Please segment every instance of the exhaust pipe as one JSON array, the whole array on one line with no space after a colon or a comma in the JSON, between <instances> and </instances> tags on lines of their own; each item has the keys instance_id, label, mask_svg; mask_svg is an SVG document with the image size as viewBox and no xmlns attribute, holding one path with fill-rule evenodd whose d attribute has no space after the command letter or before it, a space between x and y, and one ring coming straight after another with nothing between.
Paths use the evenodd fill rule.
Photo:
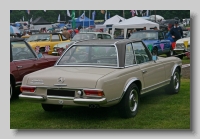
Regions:
<instances>
[{"instance_id":1,"label":"exhaust pipe","mask_svg":"<svg viewBox=\"0 0 200 139\"><path fill-rule=\"evenodd\" d=\"M99 108L99 105L97 104L89 104L89 108Z\"/></svg>"}]
</instances>

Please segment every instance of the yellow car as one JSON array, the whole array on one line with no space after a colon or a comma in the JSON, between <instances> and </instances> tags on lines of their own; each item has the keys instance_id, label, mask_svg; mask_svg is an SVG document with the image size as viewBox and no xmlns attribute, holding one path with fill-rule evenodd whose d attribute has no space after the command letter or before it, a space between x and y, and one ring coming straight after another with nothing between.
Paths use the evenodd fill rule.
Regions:
<instances>
[{"instance_id":1,"label":"yellow car","mask_svg":"<svg viewBox=\"0 0 200 139\"><path fill-rule=\"evenodd\" d=\"M54 45L55 45L61 42L65 41L69 41L71 40L67 40L61 33L41 33L37 34L34 34L29 37L26 41L30 44L33 50L35 50L36 46L39 46L41 51L44 52L48 52L48 54L52 54Z\"/></svg>"},{"instance_id":2,"label":"yellow car","mask_svg":"<svg viewBox=\"0 0 200 139\"><path fill-rule=\"evenodd\" d=\"M31 35L26 35L21 37L22 39L23 37L26 41L30 36Z\"/></svg>"}]
</instances>

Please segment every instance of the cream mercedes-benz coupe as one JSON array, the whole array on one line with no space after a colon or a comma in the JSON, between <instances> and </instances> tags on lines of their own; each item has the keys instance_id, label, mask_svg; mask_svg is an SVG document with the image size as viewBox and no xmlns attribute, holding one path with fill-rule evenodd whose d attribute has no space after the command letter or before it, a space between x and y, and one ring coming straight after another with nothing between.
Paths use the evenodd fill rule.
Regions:
<instances>
[{"instance_id":1,"label":"cream mercedes-benz coupe","mask_svg":"<svg viewBox=\"0 0 200 139\"><path fill-rule=\"evenodd\" d=\"M146 93L164 86L167 87L166 91L171 94L178 93L180 88L180 82L182 61L178 58L174 57L161 58L163 57L152 56L149 50L141 40L123 39L125 40L92 40L76 42L67 49L57 61L53 67L34 72L25 76L22 83L20 99L26 99L32 101L36 101L42 104L42 108L46 111L51 111L60 110L65 105L96 107L107 107L115 105L118 105L119 111L122 117L128 118L133 117L137 114L139 103L140 105L140 96Z\"/></svg>"}]
</instances>

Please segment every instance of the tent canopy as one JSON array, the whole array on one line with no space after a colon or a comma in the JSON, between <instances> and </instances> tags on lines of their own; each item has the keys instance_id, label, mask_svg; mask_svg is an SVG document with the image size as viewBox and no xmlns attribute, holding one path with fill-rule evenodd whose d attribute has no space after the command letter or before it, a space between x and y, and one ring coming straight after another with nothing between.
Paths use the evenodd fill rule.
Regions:
<instances>
[{"instance_id":1,"label":"tent canopy","mask_svg":"<svg viewBox=\"0 0 200 139\"><path fill-rule=\"evenodd\" d=\"M152 15L148 17L152 20L155 20L156 17L156 21L164 20L164 18L162 16L158 15Z\"/></svg>"},{"instance_id":2,"label":"tent canopy","mask_svg":"<svg viewBox=\"0 0 200 139\"><path fill-rule=\"evenodd\" d=\"M148 31L151 28L157 27L159 30L159 24L146 20L140 17L135 16L135 17L130 18L119 23L113 24L112 29L112 34L114 37L114 33L116 28L125 30L123 31L124 33L124 38L126 38L127 33L127 29L140 28L144 28L145 26Z\"/></svg>"},{"instance_id":3,"label":"tent canopy","mask_svg":"<svg viewBox=\"0 0 200 139\"><path fill-rule=\"evenodd\" d=\"M80 26L84 27L82 26L84 26L85 29L85 27L94 26L94 20L90 19L89 18L85 16L83 21L82 19L81 21L81 16L77 18L75 18L75 20L76 28ZM72 23L72 20L69 20L70 23Z\"/></svg>"},{"instance_id":4,"label":"tent canopy","mask_svg":"<svg viewBox=\"0 0 200 139\"><path fill-rule=\"evenodd\" d=\"M43 17L39 17L35 19L32 23L34 25L35 25L38 24L36 25L41 24L51 24L51 23L46 21Z\"/></svg>"},{"instance_id":5,"label":"tent canopy","mask_svg":"<svg viewBox=\"0 0 200 139\"><path fill-rule=\"evenodd\" d=\"M112 17L105 21L106 22L102 25L111 25L121 22L125 20L126 19L118 15L116 15Z\"/></svg>"}]
</instances>

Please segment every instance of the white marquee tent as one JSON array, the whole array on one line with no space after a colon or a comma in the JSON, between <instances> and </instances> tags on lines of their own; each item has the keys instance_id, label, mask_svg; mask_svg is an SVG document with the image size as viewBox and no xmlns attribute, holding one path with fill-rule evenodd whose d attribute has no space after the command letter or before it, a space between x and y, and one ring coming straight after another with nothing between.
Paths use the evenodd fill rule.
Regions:
<instances>
[{"instance_id":1,"label":"white marquee tent","mask_svg":"<svg viewBox=\"0 0 200 139\"><path fill-rule=\"evenodd\" d=\"M112 17L105 21L106 22L102 25L111 25L121 22L125 20L126 19L118 15L116 15Z\"/></svg>"},{"instance_id":2,"label":"white marquee tent","mask_svg":"<svg viewBox=\"0 0 200 139\"><path fill-rule=\"evenodd\" d=\"M143 19L140 17L135 16L135 17L130 18L119 23L113 24L112 29L112 35L114 36L115 29L124 29L124 38L126 38L127 30L127 29L140 28L146 27L147 30L150 30L150 28L154 28L156 26L159 30L159 24Z\"/></svg>"}]
</instances>

